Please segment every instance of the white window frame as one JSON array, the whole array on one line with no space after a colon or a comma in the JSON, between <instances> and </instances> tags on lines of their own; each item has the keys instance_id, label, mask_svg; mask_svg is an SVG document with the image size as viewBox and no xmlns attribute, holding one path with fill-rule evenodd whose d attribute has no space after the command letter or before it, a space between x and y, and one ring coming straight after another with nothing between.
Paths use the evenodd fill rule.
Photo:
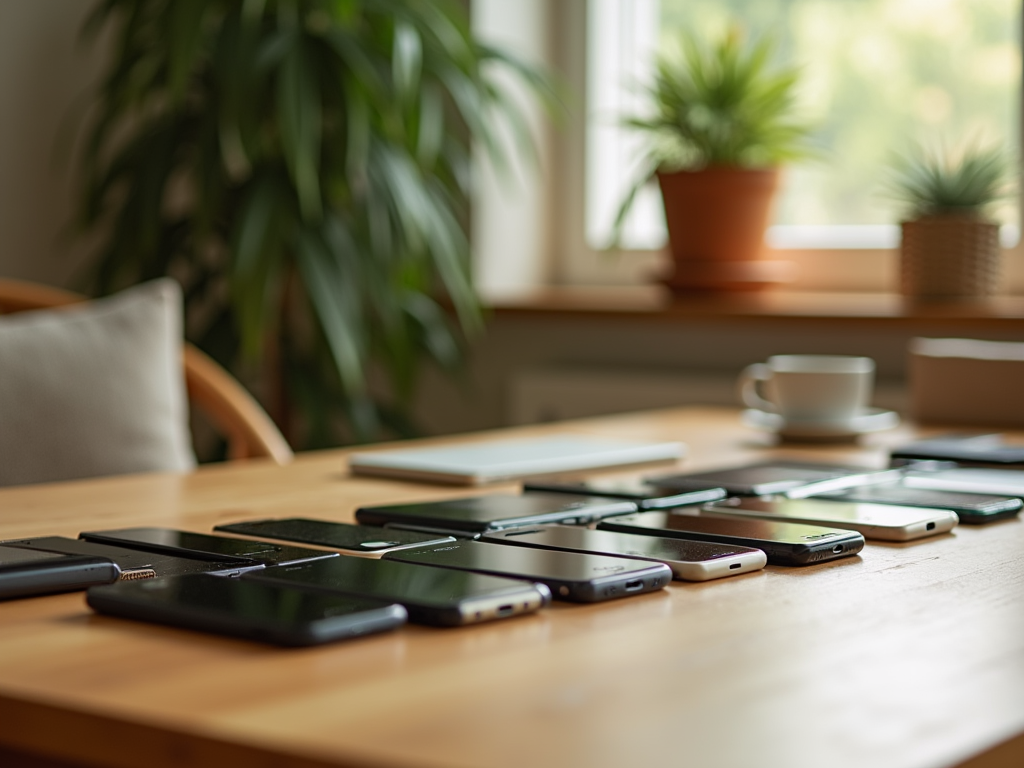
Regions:
<instances>
[{"instance_id":1,"label":"white window frame","mask_svg":"<svg viewBox=\"0 0 1024 768\"><path fill-rule=\"evenodd\" d=\"M588 0L516 0L473 0L474 29L482 38L516 48L560 73L567 96L564 117L557 128L540 119L534 123L541 152L541 172L516 183L512 189L485 173L474 202L473 243L478 284L485 298L524 292L547 285L636 285L652 283L668 264L664 250L597 251L590 246L585 235L587 120L593 106L587 90ZM898 251L894 248L768 248L771 258L796 262L799 278L787 289L826 292L896 292ZM1004 250L1003 290L1024 296L1024 243ZM646 4L652 0L594 0ZM511 20L526 17L529 21L517 24Z\"/></svg>"}]
</instances>

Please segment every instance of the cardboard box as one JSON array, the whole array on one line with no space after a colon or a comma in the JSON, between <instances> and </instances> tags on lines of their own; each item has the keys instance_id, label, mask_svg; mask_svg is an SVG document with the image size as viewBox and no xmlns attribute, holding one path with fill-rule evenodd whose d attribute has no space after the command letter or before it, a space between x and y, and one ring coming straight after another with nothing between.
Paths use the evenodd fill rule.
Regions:
<instances>
[{"instance_id":1,"label":"cardboard box","mask_svg":"<svg viewBox=\"0 0 1024 768\"><path fill-rule=\"evenodd\" d=\"M911 340L908 372L911 414L918 423L1007 428L1024 427L1024 343L988 341L965 339L938 339L919 338Z\"/></svg>"}]
</instances>

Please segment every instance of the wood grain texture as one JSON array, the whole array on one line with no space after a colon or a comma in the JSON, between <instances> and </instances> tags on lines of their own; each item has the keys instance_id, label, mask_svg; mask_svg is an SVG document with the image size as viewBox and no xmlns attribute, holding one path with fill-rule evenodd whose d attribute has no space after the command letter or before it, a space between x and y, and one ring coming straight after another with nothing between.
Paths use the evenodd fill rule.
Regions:
<instances>
[{"instance_id":1,"label":"wood grain texture","mask_svg":"<svg viewBox=\"0 0 1024 768\"><path fill-rule=\"evenodd\" d=\"M940 768L961 764L980 767L1024 765L1024 522L1012 520L908 544L868 544L861 557L799 569L770 567L763 572L702 584L674 583L662 592L590 606L560 604L531 616L454 630L410 626L393 633L317 649L289 650L93 615L80 593L0 603L0 746L53 760L122 767L325 766L603 766L644 765ZM137 476L0 490L0 538L53 534L75 536L79 530L147 524L207 531L216 523L257 517L302 515L349 521L357 505L471 494L481 491L347 476L344 450L302 455L288 467L257 460L201 469L191 476ZM682 409L502 431L503 436L567 432L688 442L687 468L720 466L778 455L883 465L886 445L908 438L910 429L873 437L860 447L782 448L740 424L735 410Z\"/></svg>"}]
</instances>

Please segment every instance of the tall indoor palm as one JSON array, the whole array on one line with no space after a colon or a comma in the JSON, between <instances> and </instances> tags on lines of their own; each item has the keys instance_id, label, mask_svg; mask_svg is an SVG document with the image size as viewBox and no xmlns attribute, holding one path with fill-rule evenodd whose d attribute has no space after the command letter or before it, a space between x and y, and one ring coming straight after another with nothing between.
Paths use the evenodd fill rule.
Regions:
<instances>
[{"instance_id":1,"label":"tall indoor palm","mask_svg":"<svg viewBox=\"0 0 1024 768\"><path fill-rule=\"evenodd\" d=\"M98 292L159 275L172 274L185 286L190 337L224 363L279 372L264 395L293 440L307 446L378 437L383 426L402 432L406 405L424 360L451 367L459 360L461 333L478 329L482 320L470 279L467 233L471 146L477 142L507 161L492 128L498 113L522 135L522 120L492 75L509 69L532 86L546 87L538 71L472 39L462 4L443 0L102 0L86 25L86 33L113 28L113 55L99 92L83 155L83 224L102 239L95 274ZM369 387L371 372L383 385Z\"/></svg>"}]
</instances>

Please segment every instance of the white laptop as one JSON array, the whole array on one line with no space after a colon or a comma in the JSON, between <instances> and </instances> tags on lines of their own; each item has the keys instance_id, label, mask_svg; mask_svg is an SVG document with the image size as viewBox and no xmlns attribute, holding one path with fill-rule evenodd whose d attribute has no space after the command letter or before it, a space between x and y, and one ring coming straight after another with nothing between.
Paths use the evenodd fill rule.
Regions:
<instances>
[{"instance_id":1,"label":"white laptop","mask_svg":"<svg viewBox=\"0 0 1024 768\"><path fill-rule=\"evenodd\" d=\"M678 442L653 443L572 435L554 435L540 438L511 439L466 443L461 445L354 453L349 457L349 465L352 472L357 474L386 476L445 483L476 485L542 474L614 467L649 462L680 459L685 453L685 444Z\"/></svg>"}]
</instances>

